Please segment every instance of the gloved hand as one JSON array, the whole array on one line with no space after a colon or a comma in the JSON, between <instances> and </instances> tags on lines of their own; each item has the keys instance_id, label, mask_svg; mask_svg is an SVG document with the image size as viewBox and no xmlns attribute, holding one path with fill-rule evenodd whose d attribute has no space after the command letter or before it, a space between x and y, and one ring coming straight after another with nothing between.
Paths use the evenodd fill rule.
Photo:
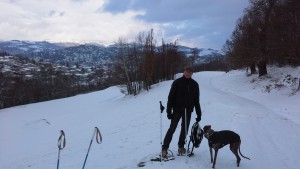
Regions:
<instances>
[{"instance_id":1,"label":"gloved hand","mask_svg":"<svg viewBox=\"0 0 300 169\"><path fill-rule=\"evenodd\" d=\"M197 116L196 121L196 122L200 122L201 120L201 116Z\"/></svg>"},{"instance_id":2,"label":"gloved hand","mask_svg":"<svg viewBox=\"0 0 300 169\"><path fill-rule=\"evenodd\" d=\"M170 121L173 117L173 114L171 113L167 113L167 117Z\"/></svg>"},{"instance_id":3,"label":"gloved hand","mask_svg":"<svg viewBox=\"0 0 300 169\"><path fill-rule=\"evenodd\" d=\"M166 112L168 113L166 114L171 114L172 112L172 108L167 107Z\"/></svg>"}]
</instances>

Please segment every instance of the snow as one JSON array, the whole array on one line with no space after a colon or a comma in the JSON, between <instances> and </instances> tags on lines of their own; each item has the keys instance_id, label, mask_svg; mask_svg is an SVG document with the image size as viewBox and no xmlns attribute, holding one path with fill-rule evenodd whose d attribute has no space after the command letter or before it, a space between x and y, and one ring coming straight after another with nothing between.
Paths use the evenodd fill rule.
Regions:
<instances>
[{"instance_id":1,"label":"snow","mask_svg":"<svg viewBox=\"0 0 300 169\"><path fill-rule=\"evenodd\" d=\"M26 47L19 47L20 50L27 51L30 49Z\"/></svg>"},{"instance_id":2,"label":"snow","mask_svg":"<svg viewBox=\"0 0 300 169\"><path fill-rule=\"evenodd\" d=\"M57 141L61 130L65 132L67 145L60 153L60 169L76 169L82 167L95 126L99 128L104 141L99 145L95 140L92 145L85 168L94 169L104 168L109 169L127 169L138 168L137 164L142 161L147 161L143 169L160 169L171 168L175 169L190 168L211 168L208 145L205 137L199 147L194 150L195 155L191 157L178 157L174 160L167 162L150 162L148 158L160 152L160 119L159 100L166 106L168 94L172 81L166 81L153 86L149 92L144 92L137 96L126 96L121 92L121 87L116 86L100 91L62 99L14 107L0 110L0 169L51 169L56 168L58 155ZM244 70L237 70L226 73L222 72L206 72L194 73L193 78L199 83L201 95L200 100L203 114L200 126L210 124L214 130L232 130L240 134L242 140L241 151L245 156L250 157L250 161L242 158L240 168L247 169L259 168L264 169L299 169L300 162L298 158L300 154L300 113L299 109L300 91L294 91L298 84L283 83L287 73L299 80L300 69L298 68L271 68L272 72L265 78L260 78L256 75L247 76ZM227 146L219 151L216 168L229 169L235 168L235 158ZM176 153L180 127L179 124L169 148ZM162 136L164 136L170 123L164 111L162 115ZM277 86L273 84L280 83L284 84L280 88L270 87L269 91L265 91L265 86ZM195 112L190 126L195 122Z\"/></svg>"},{"instance_id":3,"label":"snow","mask_svg":"<svg viewBox=\"0 0 300 169\"><path fill-rule=\"evenodd\" d=\"M201 50L200 48L200 56L211 55L215 53L222 53L222 51L211 49L210 48L206 49L202 48Z\"/></svg>"}]
</instances>

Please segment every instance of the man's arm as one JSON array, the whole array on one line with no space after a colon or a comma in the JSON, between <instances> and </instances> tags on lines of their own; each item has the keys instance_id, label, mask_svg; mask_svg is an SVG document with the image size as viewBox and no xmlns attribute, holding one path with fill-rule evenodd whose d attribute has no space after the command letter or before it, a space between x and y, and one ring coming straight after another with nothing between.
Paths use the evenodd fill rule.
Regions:
<instances>
[{"instance_id":1,"label":"man's arm","mask_svg":"<svg viewBox=\"0 0 300 169\"><path fill-rule=\"evenodd\" d=\"M176 91L176 82L174 81L171 86L171 87L168 97L167 107L167 111L168 115L170 113L172 113L172 108L174 107L174 103Z\"/></svg>"},{"instance_id":2,"label":"man's arm","mask_svg":"<svg viewBox=\"0 0 300 169\"><path fill-rule=\"evenodd\" d=\"M194 100L195 108L197 116L198 118L199 116L201 120L202 113L199 99L200 97L199 85L197 83L196 88L196 94Z\"/></svg>"}]
</instances>

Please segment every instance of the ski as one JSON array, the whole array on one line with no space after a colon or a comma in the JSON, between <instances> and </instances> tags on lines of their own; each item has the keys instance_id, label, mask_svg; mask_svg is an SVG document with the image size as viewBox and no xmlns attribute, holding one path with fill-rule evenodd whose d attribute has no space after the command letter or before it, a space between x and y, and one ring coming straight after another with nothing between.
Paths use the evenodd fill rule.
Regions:
<instances>
[{"instance_id":1,"label":"ski","mask_svg":"<svg viewBox=\"0 0 300 169\"><path fill-rule=\"evenodd\" d=\"M191 151L189 150L191 149L187 150L188 151L184 154L181 154L177 153L177 156L186 156L190 157L194 155L195 154Z\"/></svg>"},{"instance_id":2,"label":"ski","mask_svg":"<svg viewBox=\"0 0 300 169\"><path fill-rule=\"evenodd\" d=\"M160 155L156 157L150 159L150 161L154 161L161 162L161 160L165 162L168 161L173 160L176 158L172 155L167 155L167 157L163 158L165 157L161 158Z\"/></svg>"},{"instance_id":3,"label":"ski","mask_svg":"<svg viewBox=\"0 0 300 169\"><path fill-rule=\"evenodd\" d=\"M194 155L194 153L189 153L187 154L177 154L177 156L186 156L190 157Z\"/></svg>"},{"instance_id":4,"label":"ski","mask_svg":"<svg viewBox=\"0 0 300 169\"><path fill-rule=\"evenodd\" d=\"M149 162L167 162L175 159L175 156L172 154L168 154L166 158L161 158L161 157L160 153L159 155L152 157L151 156L149 160L149 157L148 160L143 160L140 162L139 162L137 166L140 167L142 167L147 166L145 165Z\"/></svg>"}]
</instances>

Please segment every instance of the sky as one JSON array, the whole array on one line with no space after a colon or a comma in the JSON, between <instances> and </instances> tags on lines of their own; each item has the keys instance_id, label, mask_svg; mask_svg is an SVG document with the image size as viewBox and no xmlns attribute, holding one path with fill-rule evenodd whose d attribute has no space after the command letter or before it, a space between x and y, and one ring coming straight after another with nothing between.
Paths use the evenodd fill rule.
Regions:
<instances>
[{"instance_id":1,"label":"sky","mask_svg":"<svg viewBox=\"0 0 300 169\"><path fill-rule=\"evenodd\" d=\"M72 97L14 107L0 110L0 169L53 169L57 167L58 155L60 151L60 162L59 169L77 169L82 168L91 140L93 140L85 167L87 169L135 169L139 163L145 162L143 169L175 169L192 168L211 169L208 143L205 137L199 147L194 149L194 156L190 157L184 156L176 156L180 129L179 123L169 148L175 155L175 160L162 163L158 162L151 162L150 159L158 155L161 149L161 142L170 124L165 111L160 114L159 101L166 107L168 94L173 81L169 80L153 85L149 91L144 91L136 96L127 96L121 92L121 86L115 86L99 91ZM268 77L258 77L258 75L246 76L245 70L235 70L228 72L198 72L193 74L193 78L198 82L200 89L200 103L202 111L200 126L211 125L215 131L226 130L231 130L239 134L241 138L241 153L252 160L242 159L239 169L298 169L300 164L300 118L299 109L300 91L296 92L299 82L300 67L293 68L285 67L280 68L268 67L269 72ZM235 158L228 145L219 151L215 168L226 169L236 169ZM59 151L57 146L60 130L64 130L66 143L65 148ZM102 143L98 144L93 136L94 127L98 127L102 136ZM196 113L193 111L189 133L192 125L195 121ZM294 83L293 78L298 78ZM268 85L269 91L265 91Z\"/></svg>"},{"instance_id":2,"label":"sky","mask_svg":"<svg viewBox=\"0 0 300 169\"><path fill-rule=\"evenodd\" d=\"M229 39L235 27L236 21L243 15L243 11L249 4L248 0L177 0L73 0L1 0L0 3L1 8L0 13L0 40L58 41L61 42L88 42L92 41L107 44L117 42L119 38L125 39L130 42L134 41L139 33L149 32L152 28L158 45L163 40L168 43L177 41L178 44L191 47L221 49L226 40Z\"/></svg>"}]
</instances>

